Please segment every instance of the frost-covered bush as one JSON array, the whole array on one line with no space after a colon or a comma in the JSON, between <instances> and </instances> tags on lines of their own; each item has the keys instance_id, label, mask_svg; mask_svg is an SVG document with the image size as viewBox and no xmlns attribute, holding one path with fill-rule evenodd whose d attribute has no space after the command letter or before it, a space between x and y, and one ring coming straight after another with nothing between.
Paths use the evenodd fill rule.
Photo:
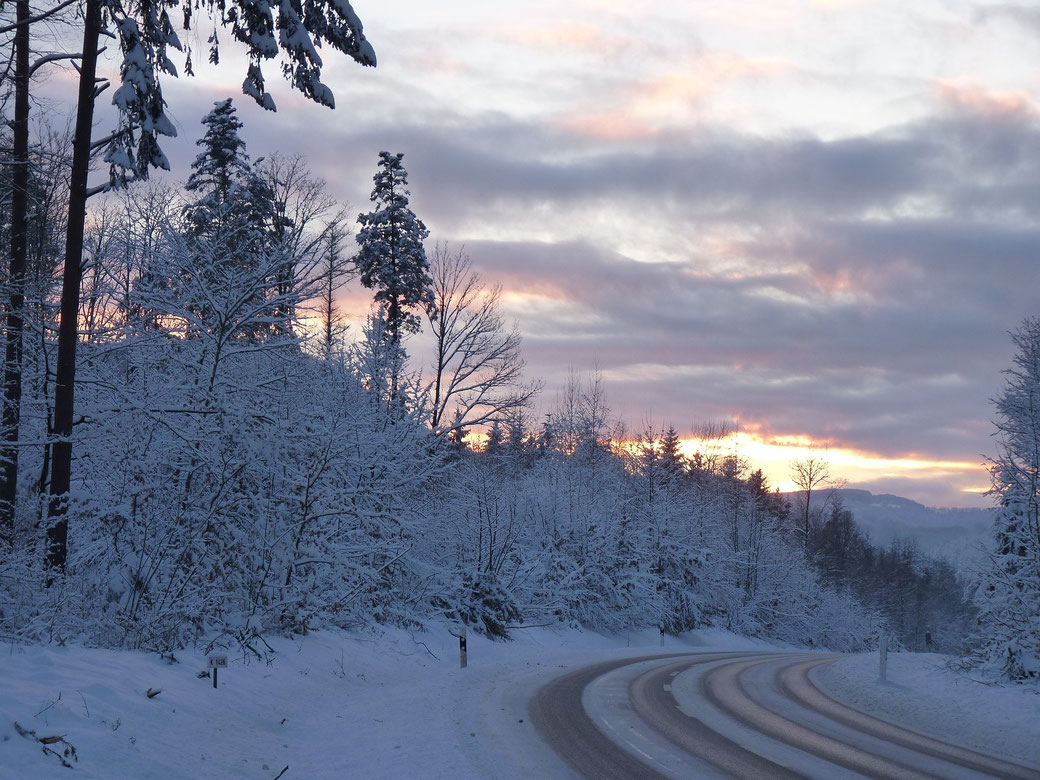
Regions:
<instances>
[{"instance_id":1,"label":"frost-covered bush","mask_svg":"<svg viewBox=\"0 0 1040 780\"><path fill-rule=\"evenodd\" d=\"M485 573L477 576L465 574L455 582L448 592L433 599L433 606L443 611L444 618L452 622L461 622L473 631L495 639L510 639L510 628L521 623L523 617L512 594L500 584L494 574Z\"/></svg>"}]
</instances>

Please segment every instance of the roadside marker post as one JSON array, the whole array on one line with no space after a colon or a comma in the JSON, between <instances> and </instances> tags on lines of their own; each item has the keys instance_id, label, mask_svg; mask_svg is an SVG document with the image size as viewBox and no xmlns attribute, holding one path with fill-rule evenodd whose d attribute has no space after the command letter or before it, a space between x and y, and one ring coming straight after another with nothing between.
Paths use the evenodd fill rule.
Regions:
<instances>
[{"instance_id":1,"label":"roadside marker post","mask_svg":"<svg viewBox=\"0 0 1040 780\"><path fill-rule=\"evenodd\" d=\"M460 654L460 668L467 668L467 630L465 624L461 623L457 623L449 627L449 633L459 638Z\"/></svg>"},{"instance_id":2,"label":"roadside marker post","mask_svg":"<svg viewBox=\"0 0 1040 780\"><path fill-rule=\"evenodd\" d=\"M888 638L887 634L882 634L879 643L879 668L881 681L887 681L887 664Z\"/></svg>"},{"instance_id":3,"label":"roadside marker post","mask_svg":"<svg viewBox=\"0 0 1040 780\"><path fill-rule=\"evenodd\" d=\"M211 654L208 658L209 667L212 671L213 688L216 689L218 684L218 668L227 667L227 656L223 654Z\"/></svg>"}]
</instances>

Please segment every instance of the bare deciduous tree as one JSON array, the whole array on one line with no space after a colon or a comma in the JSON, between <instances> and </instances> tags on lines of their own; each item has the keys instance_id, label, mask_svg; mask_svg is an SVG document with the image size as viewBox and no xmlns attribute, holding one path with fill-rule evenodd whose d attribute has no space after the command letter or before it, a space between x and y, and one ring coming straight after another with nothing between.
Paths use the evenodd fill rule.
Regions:
<instances>
[{"instance_id":1,"label":"bare deciduous tree","mask_svg":"<svg viewBox=\"0 0 1040 780\"><path fill-rule=\"evenodd\" d=\"M841 487L844 482L832 479L829 462L815 454L806 458L792 461L791 466L792 480L801 492L796 499L802 526L800 530L803 536L803 545L808 549L812 532L812 508L811 503L813 493L822 488L834 490Z\"/></svg>"},{"instance_id":2,"label":"bare deciduous tree","mask_svg":"<svg viewBox=\"0 0 1040 780\"><path fill-rule=\"evenodd\" d=\"M319 299L317 303L318 315L321 328L320 338L321 354L328 359L333 354L334 346L346 331L336 301L336 294L346 281L354 276L354 268L350 257L343 254L342 249L344 232L338 225L324 232L324 244L321 263L318 268L318 281Z\"/></svg>"},{"instance_id":3,"label":"bare deciduous tree","mask_svg":"<svg viewBox=\"0 0 1040 780\"><path fill-rule=\"evenodd\" d=\"M524 362L520 354L520 334L516 326L507 330L499 310L502 286L485 287L481 276L472 269L472 261L462 248L452 250L438 244L431 263L434 301L426 313L435 341L434 373L430 389L432 428L444 434L457 432L466 426L478 426L504 420L508 412L524 407L541 388L537 383L527 384L523 381Z\"/></svg>"},{"instance_id":4,"label":"bare deciduous tree","mask_svg":"<svg viewBox=\"0 0 1040 780\"><path fill-rule=\"evenodd\" d=\"M265 158L260 158L254 166L256 172L270 187L274 201L275 215L274 236L290 256L312 264L315 257L323 257L322 269L318 273L323 277L333 268L333 280L336 289L346 273L347 260L340 257L339 245L346 231L348 206L342 206L329 194L326 181L313 175L301 155L286 156L276 153ZM295 263L287 265L278 284L278 294L284 295L296 285L298 270ZM323 295L319 305L323 314L327 309L326 284L322 282Z\"/></svg>"},{"instance_id":5,"label":"bare deciduous tree","mask_svg":"<svg viewBox=\"0 0 1040 780\"><path fill-rule=\"evenodd\" d=\"M721 473L726 453L724 446L724 441L738 430L738 426L730 420L705 420L693 425L691 436L697 443L696 448L690 459L690 468L692 473L704 475L717 475Z\"/></svg>"}]
</instances>

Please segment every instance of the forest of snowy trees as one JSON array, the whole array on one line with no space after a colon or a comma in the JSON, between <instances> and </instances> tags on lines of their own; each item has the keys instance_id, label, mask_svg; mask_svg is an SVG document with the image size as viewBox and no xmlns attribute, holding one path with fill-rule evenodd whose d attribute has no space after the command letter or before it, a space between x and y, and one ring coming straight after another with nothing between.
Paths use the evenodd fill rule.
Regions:
<instances>
[{"instance_id":1,"label":"forest of snowy trees","mask_svg":"<svg viewBox=\"0 0 1040 780\"><path fill-rule=\"evenodd\" d=\"M712 624L746 634L840 649L864 648L885 628L913 647L929 632L940 649L961 650L971 615L953 570L906 547L872 548L841 505L818 496L807 524L739 455L706 449L685 459L675 429L623 433L611 416L600 380L575 376L537 420L529 403L538 387L523 379L518 334L501 321L494 287L485 290L464 254L439 247L431 264L424 251L425 227L409 208L402 156L384 153L377 162L372 204L355 241L344 213L300 160L272 156L252 165L230 99L204 117L198 155L182 189L144 183L110 195L91 211L80 316L74 475L65 566L57 568L49 556L46 501L53 435L51 399L62 221L61 137L52 136L34 168L31 196L39 207L29 242L17 492L11 523L4 529L1 630L7 637L161 649L229 637L247 645L265 632L303 632L319 627L391 623L419 628L462 619L475 630L503 638L524 625L563 623L610 631L655 624L672 633ZM336 294L355 272L373 292L375 307L360 333L344 332ZM438 344L432 367L411 366L406 337L420 329L422 315ZM486 442L476 450L461 442L472 423L487 429Z\"/></svg>"},{"instance_id":2,"label":"forest of snowy trees","mask_svg":"<svg viewBox=\"0 0 1040 780\"><path fill-rule=\"evenodd\" d=\"M85 7L85 52L102 29L115 31L124 53L118 132L94 142L85 108L103 89L82 57L79 117L71 135L27 116L29 77L62 54L28 60L28 3L18 2L12 51L15 120L4 125L0 217L12 252L4 277L6 355L0 512L0 634L9 639L167 650L193 643L236 642L254 650L265 633L390 624L421 630L462 620L474 630L505 639L525 626L563 624L613 632L650 625L673 634L706 625L791 643L845 650L867 649L885 631L907 648L971 653L1016 679L1039 675L1037 485L1035 395L1040 389L1035 322L1015 336L1024 356L998 409L1004 438L992 471L1001 506L993 568L981 584L904 543L878 549L859 531L850 512L820 489L795 508L738 454L705 447L685 458L675 428L624 431L611 415L600 378L574 375L565 387L545 389L524 374L519 332L498 313L499 287L484 283L463 251L438 244L428 257L429 231L410 207L403 154L379 154L369 212L348 215L301 159L271 155L252 163L230 98L204 116L198 154L182 186L142 181L149 167L166 167L157 139L170 131L156 74L176 74L166 49L180 47L166 14L136 14L92 0ZM311 36L370 66L376 59L348 2L280 28L277 43L268 17L242 15L233 36L254 48L245 90L264 107L272 107L258 63L282 49L294 88L331 106ZM339 293L349 283L370 289L373 305L363 326L346 328ZM86 187L91 150L103 154L115 186ZM430 363L409 353L409 339L423 329L434 345Z\"/></svg>"}]
</instances>

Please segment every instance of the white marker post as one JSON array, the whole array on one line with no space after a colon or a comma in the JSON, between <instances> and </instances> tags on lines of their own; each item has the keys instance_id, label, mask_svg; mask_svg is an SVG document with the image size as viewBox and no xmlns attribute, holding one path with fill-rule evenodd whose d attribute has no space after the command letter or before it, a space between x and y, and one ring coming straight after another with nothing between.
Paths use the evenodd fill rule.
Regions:
<instances>
[{"instance_id":1,"label":"white marker post","mask_svg":"<svg viewBox=\"0 0 1040 780\"><path fill-rule=\"evenodd\" d=\"M888 638L887 634L882 634L879 643L879 661L880 677L881 681L887 681L887 664Z\"/></svg>"},{"instance_id":2,"label":"white marker post","mask_svg":"<svg viewBox=\"0 0 1040 780\"><path fill-rule=\"evenodd\" d=\"M218 682L218 668L227 667L227 656L223 654L211 654L208 658L209 667L212 671L213 688L216 689Z\"/></svg>"},{"instance_id":3,"label":"white marker post","mask_svg":"<svg viewBox=\"0 0 1040 780\"><path fill-rule=\"evenodd\" d=\"M460 654L460 668L466 668L467 664L467 632L465 624L460 622L449 627L449 633L459 638Z\"/></svg>"}]
</instances>

